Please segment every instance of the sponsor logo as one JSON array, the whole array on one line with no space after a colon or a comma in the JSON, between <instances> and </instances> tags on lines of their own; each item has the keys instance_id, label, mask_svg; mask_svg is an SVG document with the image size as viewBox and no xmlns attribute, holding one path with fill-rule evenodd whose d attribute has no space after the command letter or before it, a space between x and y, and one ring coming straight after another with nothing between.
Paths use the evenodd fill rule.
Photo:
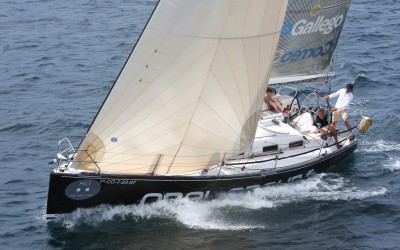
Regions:
<instances>
[{"instance_id":1,"label":"sponsor logo","mask_svg":"<svg viewBox=\"0 0 400 250\"><path fill-rule=\"evenodd\" d=\"M344 19L344 15L338 15L330 19L326 19L324 16L320 16L314 21L308 21L305 19L300 20L294 24L290 22L286 22L283 26L281 30L281 36L285 36L289 34L295 36L309 34L317 32L321 32L326 35L332 32L333 30L341 25Z\"/></svg>"},{"instance_id":2,"label":"sponsor logo","mask_svg":"<svg viewBox=\"0 0 400 250\"><path fill-rule=\"evenodd\" d=\"M325 44L325 45L313 48L309 48L301 50L293 51L283 54L280 60L281 63L293 62L304 59L312 57L324 56L331 52L334 46L333 45L333 40L329 41Z\"/></svg>"},{"instance_id":3,"label":"sponsor logo","mask_svg":"<svg viewBox=\"0 0 400 250\"><path fill-rule=\"evenodd\" d=\"M98 181L89 179L82 179L84 180L80 180L70 183L65 190L65 195L69 198L73 200L85 200L90 198L96 195L101 189L101 185Z\"/></svg>"},{"instance_id":4,"label":"sponsor logo","mask_svg":"<svg viewBox=\"0 0 400 250\"><path fill-rule=\"evenodd\" d=\"M143 196L142 200L141 200L140 204L144 204L150 202L154 202L160 200L166 200L171 199L180 198L184 197L183 193L177 192L170 192L172 193L167 193L164 195L161 193L149 193ZM196 191L198 192L193 192L187 193L185 197L192 200L196 200L205 199L209 197L210 191L206 191L205 193L200 191Z\"/></svg>"},{"instance_id":5,"label":"sponsor logo","mask_svg":"<svg viewBox=\"0 0 400 250\"><path fill-rule=\"evenodd\" d=\"M203 192L199 191L195 191L197 192L193 192L187 193L184 197L184 194L180 192L171 192L163 194L161 193L149 193L143 196L141 200L140 204L144 204L150 202L156 202L154 201L173 199L185 197L192 200L197 200L206 199L210 196L210 191ZM304 177L308 177L316 174L315 170L311 168L305 175L301 174L290 177L287 179L287 183ZM261 185L250 185L252 186L233 188L227 192L234 192L249 191L257 188L261 188ZM275 182L268 182L262 186L265 187L274 184L280 183L283 181L281 180Z\"/></svg>"}]
</instances>

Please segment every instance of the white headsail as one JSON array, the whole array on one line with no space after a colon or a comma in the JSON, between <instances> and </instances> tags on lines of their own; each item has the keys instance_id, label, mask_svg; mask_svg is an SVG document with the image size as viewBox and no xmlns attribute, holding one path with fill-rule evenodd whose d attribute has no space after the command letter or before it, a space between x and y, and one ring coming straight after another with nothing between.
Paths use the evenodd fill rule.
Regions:
<instances>
[{"instance_id":1,"label":"white headsail","mask_svg":"<svg viewBox=\"0 0 400 250\"><path fill-rule=\"evenodd\" d=\"M76 160L80 161L75 167L81 169L96 170L91 158L95 161L103 173L140 174L178 174L206 168L222 161L224 157L235 155L245 151L251 147L259 118L259 113L285 14L287 0L160 0L144 31L82 143Z\"/></svg>"},{"instance_id":2,"label":"white headsail","mask_svg":"<svg viewBox=\"0 0 400 250\"><path fill-rule=\"evenodd\" d=\"M274 61L270 84L284 83L291 82L322 78L332 74L329 67L341 33L351 2L351 0L289 0L284 23L281 31L281 35Z\"/></svg>"}]
</instances>

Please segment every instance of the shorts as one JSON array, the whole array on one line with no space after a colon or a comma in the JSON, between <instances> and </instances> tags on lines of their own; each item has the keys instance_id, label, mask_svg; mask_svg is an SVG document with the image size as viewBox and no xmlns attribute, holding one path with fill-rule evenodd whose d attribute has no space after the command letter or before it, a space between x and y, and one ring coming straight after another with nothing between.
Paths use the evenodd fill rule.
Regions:
<instances>
[{"instance_id":1,"label":"shorts","mask_svg":"<svg viewBox=\"0 0 400 250\"><path fill-rule=\"evenodd\" d=\"M347 110L345 109L341 109L343 110L337 110L332 113L332 121L335 122L339 121L341 116L343 120L347 120L348 116Z\"/></svg>"}]
</instances>

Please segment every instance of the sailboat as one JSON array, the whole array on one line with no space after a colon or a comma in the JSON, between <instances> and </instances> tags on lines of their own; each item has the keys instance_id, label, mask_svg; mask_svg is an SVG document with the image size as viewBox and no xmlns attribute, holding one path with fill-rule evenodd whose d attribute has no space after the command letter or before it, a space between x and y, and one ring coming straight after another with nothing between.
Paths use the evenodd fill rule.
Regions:
<instances>
[{"instance_id":1,"label":"sailboat","mask_svg":"<svg viewBox=\"0 0 400 250\"><path fill-rule=\"evenodd\" d=\"M103 204L121 205L140 204L162 200L185 198L195 200L215 197L218 193L250 190L276 183L288 182L322 172L352 153L357 148L357 141L354 137L358 127L340 134L338 142L321 139L318 133L311 133L308 128L314 112L313 108L321 100L315 93L301 100L296 89L293 96L278 93L281 103L291 111L286 115L266 109L263 100L268 83L277 87L297 83L317 82L332 77L333 73L327 72L350 4L348 0L321 0L311 1L261 0L171 0L158 2L146 26L82 142L75 148L67 137L59 141L59 151L56 158L50 163L57 163L57 167L51 171L47 205L47 217L51 218L59 214L69 213L79 208L87 208ZM342 148L335 147L339 142Z\"/></svg>"}]
</instances>

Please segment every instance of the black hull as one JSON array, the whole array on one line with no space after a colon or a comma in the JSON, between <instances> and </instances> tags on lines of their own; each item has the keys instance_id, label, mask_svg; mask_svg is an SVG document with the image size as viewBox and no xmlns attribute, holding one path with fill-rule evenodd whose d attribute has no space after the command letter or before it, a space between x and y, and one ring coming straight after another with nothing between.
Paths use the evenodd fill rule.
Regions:
<instances>
[{"instance_id":1,"label":"black hull","mask_svg":"<svg viewBox=\"0 0 400 250\"><path fill-rule=\"evenodd\" d=\"M293 180L306 177L314 174L323 172L346 157L354 151L357 146L357 142L355 141L349 145L328 155L297 165L293 165L289 168L263 172L256 175L245 174L232 176L211 177L163 176L130 176L106 175L102 174L98 175L76 175L51 172L50 179L47 207L47 213L48 217L58 214L69 213L78 208L87 208L96 206L102 204L123 205L144 203L157 200L181 197L187 197L195 199L209 198L214 196L220 192L225 192L233 190L243 190L265 185L271 183L289 182Z\"/></svg>"}]
</instances>

